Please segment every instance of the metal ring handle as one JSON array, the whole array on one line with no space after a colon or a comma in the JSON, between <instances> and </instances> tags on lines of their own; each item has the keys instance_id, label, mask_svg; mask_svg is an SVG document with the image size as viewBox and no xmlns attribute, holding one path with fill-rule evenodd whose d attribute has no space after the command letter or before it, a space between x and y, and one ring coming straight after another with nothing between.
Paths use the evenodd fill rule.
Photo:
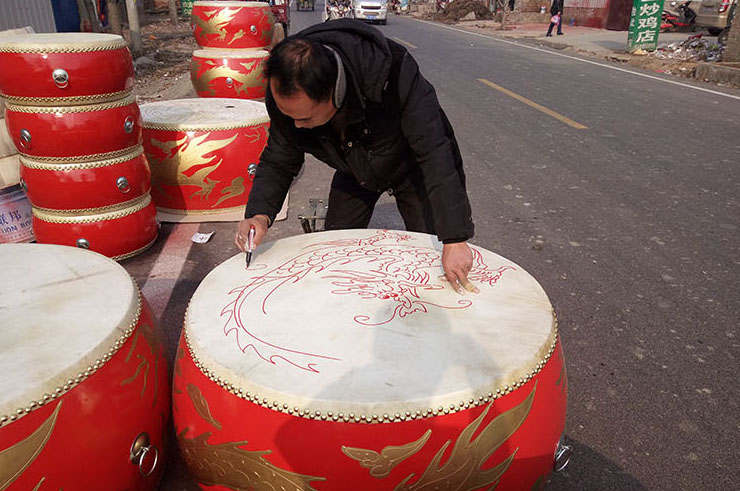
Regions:
<instances>
[{"instance_id":1,"label":"metal ring handle","mask_svg":"<svg viewBox=\"0 0 740 491\"><path fill-rule=\"evenodd\" d=\"M149 477L154 471L158 463L158 449L154 445L150 445L145 447L141 448L137 464L139 469L140 474L144 477ZM154 461L151 467L148 472L144 472L143 466L144 460L147 454L153 450L154 452Z\"/></svg>"},{"instance_id":2,"label":"metal ring handle","mask_svg":"<svg viewBox=\"0 0 740 491\"><path fill-rule=\"evenodd\" d=\"M20 130L19 143L22 148L27 150L31 149L32 136L29 130L24 128Z\"/></svg>"},{"instance_id":3,"label":"metal ring handle","mask_svg":"<svg viewBox=\"0 0 740 491\"><path fill-rule=\"evenodd\" d=\"M65 70L61 69L55 69L52 73L52 78L55 84L58 88L62 89L66 88L69 84L69 75Z\"/></svg>"}]
</instances>

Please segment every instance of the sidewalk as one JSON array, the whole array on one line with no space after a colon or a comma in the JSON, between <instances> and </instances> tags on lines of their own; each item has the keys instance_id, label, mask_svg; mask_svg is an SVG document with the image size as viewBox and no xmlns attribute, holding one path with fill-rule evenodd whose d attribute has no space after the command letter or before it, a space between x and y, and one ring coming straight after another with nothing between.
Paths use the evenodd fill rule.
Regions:
<instances>
[{"instance_id":1,"label":"sidewalk","mask_svg":"<svg viewBox=\"0 0 740 491\"><path fill-rule=\"evenodd\" d=\"M553 33L553 37L545 37L549 24L511 24L502 29L500 22L492 20L467 20L451 24L458 28L494 37L520 40L533 44L571 52L578 55L634 66L646 70L740 88L740 65L679 59L659 52L645 55L630 54L627 50L627 31L615 31L587 27L563 25L563 35L559 36ZM703 39L715 45L717 36L710 36L706 30L698 27L696 32L660 32L659 37L659 47L682 42L700 34Z\"/></svg>"}]
</instances>

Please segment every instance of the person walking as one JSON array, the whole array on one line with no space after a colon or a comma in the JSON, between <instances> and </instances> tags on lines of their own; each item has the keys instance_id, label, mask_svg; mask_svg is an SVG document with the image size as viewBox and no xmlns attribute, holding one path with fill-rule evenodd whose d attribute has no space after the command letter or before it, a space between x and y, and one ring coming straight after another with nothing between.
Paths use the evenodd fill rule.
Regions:
<instances>
[{"instance_id":1,"label":"person walking","mask_svg":"<svg viewBox=\"0 0 740 491\"><path fill-rule=\"evenodd\" d=\"M442 244L441 264L447 280L456 291L478 291L466 278L472 267L473 255L466 241L473 237L474 229L460 151L451 124L440 106L434 88L422 75L416 62L406 48L383 35L380 31L356 20L339 19L312 26L282 41L273 48L264 70L268 83L266 105L271 121L268 142L261 156L246 208L245 219L238 224L235 239L238 248L245 252L251 229L255 246L262 242L278 212L293 180L298 175L307 152L335 169L330 191L325 226L327 230L367 227L377 201L384 192L394 196L407 230L435 234Z\"/></svg>"},{"instance_id":2,"label":"person walking","mask_svg":"<svg viewBox=\"0 0 740 491\"><path fill-rule=\"evenodd\" d=\"M551 15L552 15L550 24L547 32L546 37L552 37L552 32L553 28L557 23L557 35L562 35L562 18L564 6L564 0L553 0L553 2L550 11ZM557 17L557 22L553 22L556 15Z\"/></svg>"}]
</instances>

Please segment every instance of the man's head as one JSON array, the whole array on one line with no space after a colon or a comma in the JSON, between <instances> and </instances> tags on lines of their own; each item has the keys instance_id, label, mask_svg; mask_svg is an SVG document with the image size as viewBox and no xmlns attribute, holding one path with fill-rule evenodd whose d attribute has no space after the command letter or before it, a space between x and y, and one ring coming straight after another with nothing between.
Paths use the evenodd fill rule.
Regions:
<instances>
[{"instance_id":1,"label":"man's head","mask_svg":"<svg viewBox=\"0 0 740 491\"><path fill-rule=\"evenodd\" d=\"M269 80L271 93L280 111L294 120L296 127L303 128L312 128L326 124L338 111L333 102L333 93L338 71L338 65L331 50L312 40L295 38L289 38L276 45L265 65L265 74Z\"/></svg>"}]
</instances>

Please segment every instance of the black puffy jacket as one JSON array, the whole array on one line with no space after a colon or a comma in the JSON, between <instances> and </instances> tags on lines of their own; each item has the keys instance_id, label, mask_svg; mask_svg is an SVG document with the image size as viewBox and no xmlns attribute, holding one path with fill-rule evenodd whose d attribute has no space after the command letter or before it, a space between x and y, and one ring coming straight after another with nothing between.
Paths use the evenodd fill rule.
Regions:
<instances>
[{"instance_id":1,"label":"black puffy jacket","mask_svg":"<svg viewBox=\"0 0 740 491\"><path fill-rule=\"evenodd\" d=\"M311 26L295 36L311 39L331 47L341 56L347 77L347 94L343 105L349 120L342 142L328 127L301 129L295 127L293 120L279 111L268 88L265 102L272 122L267 145L261 156L246 210L247 218L262 213L274 221L291 183L304 163L304 153L309 153L339 171L351 174L365 188L379 192L394 189L409 179L422 178L431 203L437 236L443 242L465 241L473 236L473 225L460 152L451 125L439 104L433 87L421 74L413 57L399 44L387 39L376 29L354 20L342 19Z\"/></svg>"}]
</instances>

